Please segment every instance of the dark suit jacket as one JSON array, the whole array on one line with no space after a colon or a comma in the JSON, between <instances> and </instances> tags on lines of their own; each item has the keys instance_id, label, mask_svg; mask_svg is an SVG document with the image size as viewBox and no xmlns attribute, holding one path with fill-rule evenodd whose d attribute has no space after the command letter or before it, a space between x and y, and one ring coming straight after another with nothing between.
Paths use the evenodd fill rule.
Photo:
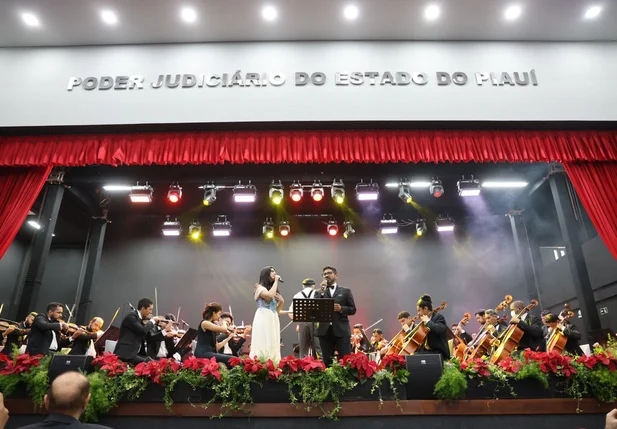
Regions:
<instances>
[{"instance_id":1,"label":"dark suit jacket","mask_svg":"<svg viewBox=\"0 0 617 429\"><path fill-rule=\"evenodd\" d=\"M161 329L154 327L155 328L148 333L146 338L147 348L147 354L151 359L156 359L161 343L164 342L167 350L167 358L171 357L175 354L177 350L174 343L174 339L166 337L163 333Z\"/></svg>"},{"instance_id":2,"label":"dark suit jacket","mask_svg":"<svg viewBox=\"0 0 617 429\"><path fill-rule=\"evenodd\" d=\"M466 343L464 344L469 344L473 339L473 338L469 333L465 332L464 332L459 335L459 337Z\"/></svg>"},{"instance_id":3,"label":"dark suit jacket","mask_svg":"<svg viewBox=\"0 0 617 429\"><path fill-rule=\"evenodd\" d=\"M427 341L428 351L437 352L443 356L444 360L448 360L450 357L450 352L448 344L448 337L447 332L449 328L443 315L439 313L434 313L431 318L426 324L426 325L430 330L427 336Z\"/></svg>"},{"instance_id":4,"label":"dark suit jacket","mask_svg":"<svg viewBox=\"0 0 617 429\"><path fill-rule=\"evenodd\" d=\"M97 334L89 332L80 335L73 340L72 346L69 355L85 355L88 350L90 346L90 341L97 339Z\"/></svg>"},{"instance_id":5,"label":"dark suit jacket","mask_svg":"<svg viewBox=\"0 0 617 429\"><path fill-rule=\"evenodd\" d=\"M228 344L232 352L232 355L239 357L241 352L242 348L246 341L246 339L241 337L236 338L232 338ZM228 334L218 334L216 341L221 342L225 340L228 336ZM220 349L219 348L218 352L224 354L224 347Z\"/></svg>"},{"instance_id":6,"label":"dark suit jacket","mask_svg":"<svg viewBox=\"0 0 617 429\"><path fill-rule=\"evenodd\" d=\"M52 341L53 332L56 331L56 339L58 343L58 352L62 346L59 332L61 329L60 323L56 322L50 322L47 317L47 315L40 314L35 317L28 339L26 353L33 355L41 354L45 355L49 354L49 348Z\"/></svg>"},{"instance_id":7,"label":"dark suit jacket","mask_svg":"<svg viewBox=\"0 0 617 429\"><path fill-rule=\"evenodd\" d=\"M129 361L133 359L139 354L141 349L145 346L145 342L148 332L154 328L155 324L151 321L149 321L144 325L139 315L134 312L130 312L123 320L120 329L119 338L115 349L114 354L124 361Z\"/></svg>"},{"instance_id":8,"label":"dark suit jacket","mask_svg":"<svg viewBox=\"0 0 617 429\"><path fill-rule=\"evenodd\" d=\"M7 336L5 345L0 353L4 354L8 356L12 356L13 352L13 348L15 345L19 347L23 344L24 336L30 334L30 328L26 328L24 322L20 322L18 325L18 329L15 329L12 333ZM0 344L4 338L3 334L0 332Z\"/></svg>"},{"instance_id":9,"label":"dark suit jacket","mask_svg":"<svg viewBox=\"0 0 617 429\"><path fill-rule=\"evenodd\" d=\"M70 416L58 414L51 414L42 422L22 427L18 429L91 429L112 429L108 427L96 424L85 424Z\"/></svg>"},{"instance_id":10,"label":"dark suit jacket","mask_svg":"<svg viewBox=\"0 0 617 429\"><path fill-rule=\"evenodd\" d=\"M351 331L348 316L356 314L356 308L353 296L350 289L337 285L336 289L333 296L330 295L330 289L327 289L326 292L322 297L320 293L315 293L315 298L333 298L335 303L339 304L342 307L340 312L333 312L332 323L333 333L335 337L351 337ZM329 323L320 323L317 332L317 336L326 336L328 331Z\"/></svg>"},{"instance_id":11,"label":"dark suit jacket","mask_svg":"<svg viewBox=\"0 0 617 429\"><path fill-rule=\"evenodd\" d=\"M530 314L528 314L525 320L520 321L517 326L522 329L524 333L520 341L519 340L518 350L524 350L528 348L534 351L546 351L546 346L543 333L542 324L540 319Z\"/></svg>"},{"instance_id":12,"label":"dark suit jacket","mask_svg":"<svg viewBox=\"0 0 617 429\"><path fill-rule=\"evenodd\" d=\"M566 327L563 332L567 340L564 350L566 352L573 355L582 356L583 352L579 345L579 341L582 337L581 333L578 330L574 324L567 323ZM548 342L550 335L547 335L545 339Z\"/></svg>"}]
</instances>

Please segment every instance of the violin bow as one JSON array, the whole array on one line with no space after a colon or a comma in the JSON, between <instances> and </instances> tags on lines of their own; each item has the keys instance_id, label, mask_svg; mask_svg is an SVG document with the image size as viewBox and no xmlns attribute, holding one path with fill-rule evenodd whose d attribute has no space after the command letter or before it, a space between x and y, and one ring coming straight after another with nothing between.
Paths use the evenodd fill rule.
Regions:
<instances>
[{"instance_id":1,"label":"violin bow","mask_svg":"<svg viewBox=\"0 0 617 429\"><path fill-rule=\"evenodd\" d=\"M4 303L0 304L0 315L1 315L4 305Z\"/></svg>"},{"instance_id":2,"label":"violin bow","mask_svg":"<svg viewBox=\"0 0 617 429\"><path fill-rule=\"evenodd\" d=\"M66 307L67 311L69 314L68 320L66 321L67 325L69 323L71 323L71 318L72 320L73 313L69 307L65 303L65 309ZM72 308L74 309L75 304L74 303Z\"/></svg>"},{"instance_id":3,"label":"violin bow","mask_svg":"<svg viewBox=\"0 0 617 429\"><path fill-rule=\"evenodd\" d=\"M179 323L180 319L180 313L181 307L179 307L178 310L177 314L176 321L177 322Z\"/></svg>"},{"instance_id":4,"label":"violin bow","mask_svg":"<svg viewBox=\"0 0 617 429\"><path fill-rule=\"evenodd\" d=\"M383 321L383 317L382 319L380 319L371 325L366 328L365 331L368 330L374 326L382 322Z\"/></svg>"},{"instance_id":5,"label":"violin bow","mask_svg":"<svg viewBox=\"0 0 617 429\"><path fill-rule=\"evenodd\" d=\"M157 288L154 288L155 296L155 313L158 317L159 314L158 309L158 297Z\"/></svg>"},{"instance_id":6,"label":"violin bow","mask_svg":"<svg viewBox=\"0 0 617 429\"><path fill-rule=\"evenodd\" d=\"M294 323L293 320L291 321L282 329L281 329L280 333L281 333L288 327L293 323Z\"/></svg>"}]
</instances>

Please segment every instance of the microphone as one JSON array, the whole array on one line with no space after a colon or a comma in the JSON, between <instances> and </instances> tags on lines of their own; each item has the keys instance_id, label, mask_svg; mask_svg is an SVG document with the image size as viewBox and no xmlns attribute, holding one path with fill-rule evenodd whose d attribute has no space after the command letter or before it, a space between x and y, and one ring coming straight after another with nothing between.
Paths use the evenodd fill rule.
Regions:
<instances>
[{"instance_id":1,"label":"microphone","mask_svg":"<svg viewBox=\"0 0 617 429\"><path fill-rule=\"evenodd\" d=\"M280 283L284 283L283 279L282 279L280 276L278 280L279 282Z\"/></svg>"},{"instance_id":2,"label":"microphone","mask_svg":"<svg viewBox=\"0 0 617 429\"><path fill-rule=\"evenodd\" d=\"M180 319L180 323L181 321L185 326L189 326L190 328L190 325L182 319Z\"/></svg>"}]
</instances>

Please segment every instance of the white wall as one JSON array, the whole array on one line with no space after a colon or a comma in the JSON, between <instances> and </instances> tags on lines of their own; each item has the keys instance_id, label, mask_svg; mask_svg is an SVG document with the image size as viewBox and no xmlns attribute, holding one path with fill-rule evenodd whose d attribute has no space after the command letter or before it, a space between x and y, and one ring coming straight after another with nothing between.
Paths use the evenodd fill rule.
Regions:
<instances>
[{"instance_id":1,"label":"white wall","mask_svg":"<svg viewBox=\"0 0 617 429\"><path fill-rule=\"evenodd\" d=\"M0 126L73 125L150 123L268 121L443 120L617 120L617 43L506 43L318 42L312 43L264 43L164 45L27 49L0 49ZM237 70L244 72L284 72L288 80L282 87L154 89L147 84L144 90L120 91L87 91L81 88L67 91L69 76L143 75L147 82L155 80L160 73L232 74ZM334 73L341 71L419 71L428 73L430 81L427 85L389 86L335 86ZM535 68L539 86L476 86L474 72L525 72ZM461 71L469 74L470 82L464 86L437 86L435 75L437 71ZM295 87L293 76L298 71L327 73L329 81L323 86Z\"/></svg>"}]
</instances>

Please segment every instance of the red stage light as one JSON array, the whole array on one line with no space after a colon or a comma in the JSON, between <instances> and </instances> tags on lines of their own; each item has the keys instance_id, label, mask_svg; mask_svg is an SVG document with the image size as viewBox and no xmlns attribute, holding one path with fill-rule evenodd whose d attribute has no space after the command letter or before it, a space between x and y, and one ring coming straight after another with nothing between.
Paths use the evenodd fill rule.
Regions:
<instances>
[{"instance_id":1,"label":"red stage light","mask_svg":"<svg viewBox=\"0 0 617 429\"><path fill-rule=\"evenodd\" d=\"M178 203L182 196L182 188L177 184L172 184L168 192L167 197L168 201L173 204Z\"/></svg>"},{"instance_id":2,"label":"red stage light","mask_svg":"<svg viewBox=\"0 0 617 429\"><path fill-rule=\"evenodd\" d=\"M291 199L295 202L299 202L301 200L302 196L300 192L296 192L291 195Z\"/></svg>"},{"instance_id":3,"label":"red stage light","mask_svg":"<svg viewBox=\"0 0 617 429\"><path fill-rule=\"evenodd\" d=\"M281 236L288 236L289 232L289 230L285 229L281 229L280 232Z\"/></svg>"},{"instance_id":4,"label":"red stage light","mask_svg":"<svg viewBox=\"0 0 617 429\"><path fill-rule=\"evenodd\" d=\"M337 229L333 228L330 228L328 231L329 235L333 236L337 235L338 232Z\"/></svg>"},{"instance_id":5,"label":"red stage light","mask_svg":"<svg viewBox=\"0 0 617 429\"><path fill-rule=\"evenodd\" d=\"M321 201L323 198L323 194L322 194L319 192L314 192L312 196L313 200L317 202Z\"/></svg>"},{"instance_id":6,"label":"red stage light","mask_svg":"<svg viewBox=\"0 0 617 429\"><path fill-rule=\"evenodd\" d=\"M433 193L433 195L434 197L439 198L443 195L443 191L437 191L436 189Z\"/></svg>"},{"instance_id":7,"label":"red stage light","mask_svg":"<svg viewBox=\"0 0 617 429\"><path fill-rule=\"evenodd\" d=\"M178 202L180 198L179 197L176 193L170 193L168 196L168 200L172 203L176 203Z\"/></svg>"}]
</instances>

